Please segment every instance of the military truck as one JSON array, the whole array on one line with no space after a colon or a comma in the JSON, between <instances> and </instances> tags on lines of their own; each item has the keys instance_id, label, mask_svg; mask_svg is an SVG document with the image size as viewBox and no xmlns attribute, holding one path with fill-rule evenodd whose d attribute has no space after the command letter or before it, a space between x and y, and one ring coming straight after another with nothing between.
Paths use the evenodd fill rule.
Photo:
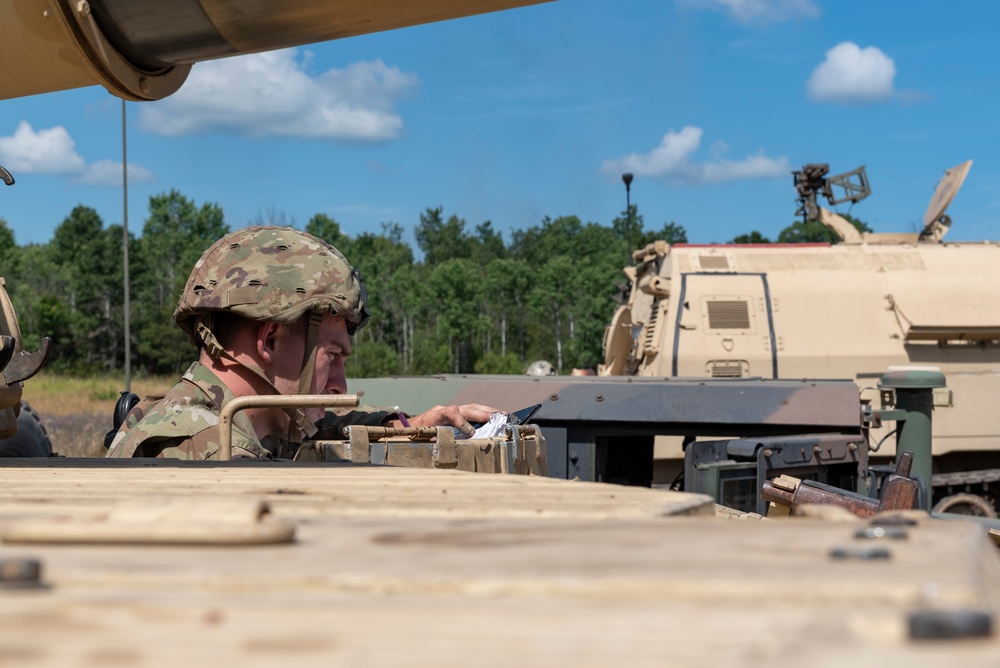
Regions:
<instances>
[{"instance_id":1,"label":"military truck","mask_svg":"<svg viewBox=\"0 0 1000 668\"><path fill-rule=\"evenodd\" d=\"M998 506L1000 491L1000 416L994 407L1000 379L1000 242L952 243L941 241L951 222L945 210L968 173L971 160L946 171L931 200L921 233L862 234L844 219L816 204L817 194L833 202L858 201L871 192L863 169L827 179L827 165L808 165L794 176L805 219L822 221L839 235L841 243L759 244L667 244L659 240L633 252L634 264L624 269L630 285L605 334L602 376L734 378L849 378L856 382L865 401L877 400L876 381L894 364L938 367L947 377L947 387L934 391L934 496L941 509L973 504L987 510ZM873 457L893 456L894 442L883 429L872 444ZM666 444L659 453L662 458L680 457L679 447Z\"/></svg>"}]
</instances>

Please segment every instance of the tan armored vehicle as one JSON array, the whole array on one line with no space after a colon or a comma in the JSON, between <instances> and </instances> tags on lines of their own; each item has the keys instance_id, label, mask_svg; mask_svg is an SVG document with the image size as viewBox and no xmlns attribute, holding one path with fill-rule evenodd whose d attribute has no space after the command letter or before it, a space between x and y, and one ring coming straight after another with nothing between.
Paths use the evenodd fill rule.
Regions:
<instances>
[{"instance_id":1,"label":"tan armored vehicle","mask_svg":"<svg viewBox=\"0 0 1000 668\"><path fill-rule=\"evenodd\" d=\"M910 234L862 234L842 218L816 205L815 196L842 177L822 178L823 166L809 165L797 177L806 217L826 223L843 239L839 244L674 245L656 242L632 254L636 264L624 270L632 285L626 301L616 312L605 338L605 362L599 374L643 377L762 378L847 378L855 380L865 400L876 400L875 384L890 365L921 365L938 367L947 376L947 387L934 391L934 498L973 492L996 504L1000 488L990 484L1000 480L1000 416L994 407L1000 374L1000 243L949 243L941 241L951 222L944 211L969 171L971 160L947 171L928 208L923 232ZM861 198L868 185L863 170L846 175L856 187L847 197ZM895 442L889 437L876 454L893 455ZM679 456L678 450L665 446L660 456Z\"/></svg>"}]
</instances>

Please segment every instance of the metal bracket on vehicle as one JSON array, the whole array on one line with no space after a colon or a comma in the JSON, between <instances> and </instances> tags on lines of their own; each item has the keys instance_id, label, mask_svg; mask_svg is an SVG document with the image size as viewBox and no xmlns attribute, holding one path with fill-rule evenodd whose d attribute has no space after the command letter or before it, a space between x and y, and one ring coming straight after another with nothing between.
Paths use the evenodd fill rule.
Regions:
<instances>
[{"instance_id":1,"label":"metal bracket on vehicle","mask_svg":"<svg viewBox=\"0 0 1000 668\"><path fill-rule=\"evenodd\" d=\"M235 398L222 407L220 414L219 432L220 438L220 447L217 458L221 461L230 461L232 457L232 421L237 412L251 408L298 408L307 407L348 408L357 407L360 402L360 394L345 394L343 395L290 395L244 396Z\"/></svg>"}]
</instances>

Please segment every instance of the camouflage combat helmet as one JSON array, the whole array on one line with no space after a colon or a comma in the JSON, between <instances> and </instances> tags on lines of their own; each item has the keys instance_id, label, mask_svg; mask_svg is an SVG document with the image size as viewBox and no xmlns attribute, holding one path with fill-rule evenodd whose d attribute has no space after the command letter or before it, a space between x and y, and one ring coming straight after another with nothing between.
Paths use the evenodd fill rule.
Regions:
<instances>
[{"instance_id":1,"label":"camouflage combat helmet","mask_svg":"<svg viewBox=\"0 0 1000 668\"><path fill-rule=\"evenodd\" d=\"M367 322L369 315L364 285L359 274L336 248L315 236L291 228L275 227L250 227L225 235L203 253L192 270L174 314L175 321L198 344L198 321L213 312L228 311L252 320L291 324L306 313L316 311L344 315L351 335Z\"/></svg>"},{"instance_id":2,"label":"camouflage combat helmet","mask_svg":"<svg viewBox=\"0 0 1000 668\"><path fill-rule=\"evenodd\" d=\"M223 358L248 369L262 379L271 392L279 392L262 368L247 360L239 361L223 348L213 331L215 312L230 312L251 320L291 324L308 314L308 324L298 394L308 394L315 371L318 331L324 313L344 316L351 336L369 320L366 291L360 274L335 247L312 235L286 227L250 227L225 235L202 254L191 273L174 314L176 323L213 358ZM316 429L300 409L289 409L288 441L299 442L303 434L313 435Z\"/></svg>"}]
</instances>

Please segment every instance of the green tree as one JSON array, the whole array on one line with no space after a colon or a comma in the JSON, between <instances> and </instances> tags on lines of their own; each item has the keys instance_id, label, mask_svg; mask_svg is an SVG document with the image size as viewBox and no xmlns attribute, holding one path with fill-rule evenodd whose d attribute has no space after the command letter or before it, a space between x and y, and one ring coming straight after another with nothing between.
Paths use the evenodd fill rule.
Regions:
<instances>
[{"instance_id":1,"label":"green tree","mask_svg":"<svg viewBox=\"0 0 1000 668\"><path fill-rule=\"evenodd\" d=\"M305 231L331 244L352 261L349 245L350 241L349 237L342 232L340 225L335 219L323 213L316 213L309 221L306 226Z\"/></svg>"},{"instance_id":2,"label":"green tree","mask_svg":"<svg viewBox=\"0 0 1000 668\"><path fill-rule=\"evenodd\" d=\"M121 227L105 230L101 218L94 209L80 205L57 227L47 249L50 260L58 269L59 280L51 286L53 290L39 321L40 326L67 334L72 341L53 352L52 368L82 373L116 368L122 362L123 340L121 311L122 299L122 278ZM51 316L58 316L63 322L54 322ZM56 308L56 301L62 301L63 307Z\"/></svg>"},{"instance_id":3,"label":"green tree","mask_svg":"<svg viewBox=\"0 0 1000 668\"><path fill-rule=\"evenodd\" d=\"M359 332L356 338L356 345L363 346L376 341L382 342L393 350L395 362L398 366L392 370L392 374L399 374L407 368L412 355L411 325L416 314L412 292L414 258L412 249L403 239L403 228L395 223L382 223L382 234L366 232L350 241L351 253L348 257L364 278L368 296L371 321L367 327Z\"/></svg>"},{"instance_id":4,"label":"green tree","mask_svg":"<svg viewBox=\"0 0 1000 668\"><path fill-rule=\"evenodd\" d=\"M486 266L494 260L506 258L508 253L500 233L494 230L490 221L486 221L476 227L476 235L470 240L471 244L470 258L482 266Z\"/></svg>"},{"instance_id":5,"label":"green tree","mask_svg":"<svg viewBox=\"0 0 1000 668\"><path fill-rule=\"evenodd\" d=\"M7 264L5 256L3 271L7 281L7 289L17 313L22 335L25 340L25 347L33 349L42 336L50 336L49 332L43 328L42 313L44 309L41 302L47 296L67 304L64 300L68 281L68 268L56 264L53 260L48 245L31 244L27 246L18 248L11 265Z\"/></svg>"},{"instance_id":6,"label":"green tree","mask_svg":"<svg viewBox=\"0 0 1000 668\"><path fill-rule=\"evenodd\" d=\"M355 343L345 365L345 370L348 378L361 378L390 376L399 374L400 362L397 352L386 342L375 340L367 340Z\"/></svg>"},{"instance_id":7,"label":"green tree","mask_svg":"<svg viewBox=\"0 0 1000 668\"><path fill-rule=\"evenodd\" d=\"M797 221L782 230L779 234L778 243L803 243L812 242L836 244L840 242L839 236L830 228L817 221ZM840 214L860 232L872 232L871 228L864 222L847 214Z\"/></svg>"},{"instance_id":8,"label":"green tree","mask_svg":"<svg viewBox=\"0 0 1000 668\"><path fill-rule=\"evenodd\" d=\"M631 245L629 252L634 249L645 245L642 239L643 234L644 220L643 216L638 211L638 205L632 204L627 211L621 212L612 222L612 227L617 237L626 241L626 243Z\"/></svg>"},{"instance_id":9,"label":"green tree","mask_svg":"<svg viewBox=\"0 0 1000 668\"><path fill-rule=\"evenodd\" d=\"M556 254L536 272L537 279L534 283L529 294L530 306L554 347L549 347L545 357L554 357L556 368L561 374L564 360L563 347L567 336L572 336L574 327L571 308L573 299L574 263L570 256Z\"/></svg>"},{"instance_id":10,"label":"green tree","mask_svg":"<svg viewBox=\"0 0 1000 668\"><path fill-rule=\"evenodd\" d=\"M525 327L525 302L530 282L531 272L527 263L522 260L507 258L498 258L489 263L485 268L485 276L482 295L482 309L490 324L485 343L485 354L494 354L494 338L498 339L495 343L499 344L499 356L503 359L508 353L509 342L518 344L510 347L523 355ZM523 368L523 360L518 354L517 358Z\"/></svg>"},{"instance_id":11,"label":"green tree","mask_svg":"<svg viewBox=\"0 0 1000 668\"><path fill-rule=\"evenodd\" d=\"M753 230L749 233L735 236L730 243L739 244L768 244L772 242L757 230Z\"/></svg>"},{"instance_id":12,"label":"green tree","mask_svg":"<svg viewBox=\"0 0 1000 668\"><path fill-rule=\"evenodd\" d=\"M352 376L461 372L521 373L527 360L548 359L563 369L595 366L600 360L602 335L615 306L611 294L630 253L624 212L608 225L582 221L576 216L545 217L537 224L511 232L509 245L488 220L468 233L465 221L454 214L445 220L441 207L424 210L415 234L424 259L418 263L400 225L383 223L381 231L349 237L334 218L320 212L311 218L306 229L340 248L366 279L372 319L354 338L348 373ZM122 362L121 227L105 227L96 212L81 205L70 214L49 243L18 248L0 220L0 249L4 249L6 274L19 277L10 291L21 316L22 333L53 335L59 349L55 368L82 371L119 367ZM132 244L133 336L137 368L156 373L176 373L191 360L195 349L172 321L172 312L195 259L228 230L221 208L211 204L197 205L175 190L150 198L150 212L141 237ZM632 209L633 246L661 238L672 244L686 241L685 229L672 221L655 230L646 230L637 209Z\"/></svg>"},{"instance_id":13,"label":"green tree","mask_svg":"<svg viewBox=\"0 0 1000 668\"><path fill-rule=\"evenodd\" d=\"M662 227L656 230L644 230L644 217L638 212L637 205L631 204L631 223L629 223L628 212L622 211L611 223L616 236L625 241L629 254L633 250L640 249L657 240L662 240L670 244L684 243L688 241L685 227L672 221L664 223ZM627 246L631 239L631 249Z\"/></svg>"},{"instance_id":14,"label":"green tree","mask_svg":"<svg viewBox=\"0 0 1000 668\"><path fill-rule=\"evenodd\" d=\"M683 226L671 221L663 225L659 230L651 231L645 234L643 240L647 244L656 240L663 240L672 245L675 244L687 243L688 241L686 230Z\"/></svg>"},{"instance_id":15,"label":"green tree","mask_svg":"<svg viewBox=\"0 0 1000 668\"><path fill-rule=\"evenodd\" d=\"M469 237L465 230L465 221L452 214L446 222L442 218L443 207L427 208L420 216L420 222L415 231L415 236L418 246L424 254L424 261L426 265L433 266L450 259L461 258L467 258L471 256L471 246Z\"/></svg>"},{"instance_id":16,"label":"green tree","mask_svg":"<svg viewBox=\"0 0 1000 668\"><path fill-rule=\"evenodd\" d=\"M546 216L539 225L513 232L511 250L515 258L525 263L526 273L531 279L527 299L528 314L518 352L522 360L543 358L552 361L558 368L594 366L599 358L603 332L615 306L612 296L614 282L627 262L627 241L620 236L624 229L622 215L609 227L593 223L583 223L575 215L552 219ZM632 214L638 220L637 211Z\"/></svg>"},{"instance_id":17,"label":"green tree","mask_svg":"<svg viewBox=\"0 0 1000 668\"><path fill-rule=\"evenodd\" d=\"M475 373L480 374L488 374L519 375L524 373L524 363L515 355L511 353L505 354L491 352L485 354L477 360L474 366Z\"/></svg>"},{"instance_id":18,"label":"green tree","mask_svg":"<svg viewBox=\"0 0 1000 668\"><path fill-rule=\"evenodd\" d=\"M15 236L13 232L9 227L5 219L0 218L0 258L3 258L4 265L13 264L14 260L14 256L18 249L15 240Z\"/></svg>"},{"instance_id":19,"label":"green tree","mask_svg":"<svg viewBox=\"0 0 1000 668\"><path fill-rule=\"evenodd\" d=\"M149 216L145 222L142 236L136 245L133 283L137 295L133 302L133 312L137 342L136 350L139 366L152 373L177 373L194 357L193 345L188 338L172 321L172 314L187 278L195 262L206 249L229 231L222 209L216 205L207 203L199 207L174 189L167 193L150 197Z\"/></svg>"},{"instance_id":20,"label":"green tree","mask_svg":"<svg viewBox=\"0 0 1000 668\"><path fill-rule=\"evenodd\" d=\"M434 325L434 333L439 343L447 343L449 354L449 370L456 373L473 371L476 352L474 345L477 337L490 325L479 309L482 285L480 268L469 259L455 258L433 266L424 282L425 290L423 295L426 313L431 315Z\"/></svg>"}]
</instances>

